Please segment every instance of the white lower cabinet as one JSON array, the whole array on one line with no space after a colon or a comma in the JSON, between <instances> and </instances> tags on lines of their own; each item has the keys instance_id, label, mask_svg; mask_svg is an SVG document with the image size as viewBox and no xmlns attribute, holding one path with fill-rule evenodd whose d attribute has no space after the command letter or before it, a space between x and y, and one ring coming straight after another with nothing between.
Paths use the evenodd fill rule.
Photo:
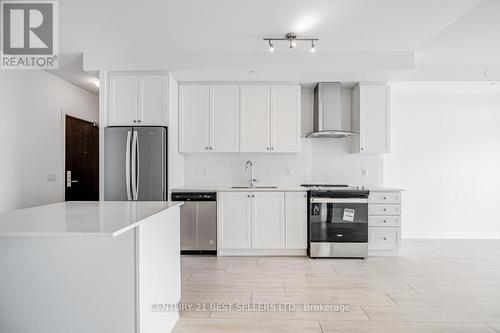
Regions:
<instances>
[{"instance_id":1,"label":"white lower cabinet","mask_svg":"<svg viewBox=\"0 0 500 333\"><path fill-rule=\"evenodd\" d=\"M251 194L252 198L252 248L262 248L266 249L273 248L283 248L285 244L284 205L284 192L255 192Z\"/></svg>"},{"instance_id":2,"label":"white lower cabinet","mask_svg":"<svg viewBox=\"0 0 500 333\"><path fill-rule=\"evenodd\" d=\"M258 191L242 192L232 191L218 193L218 255L277 255L281 254L296 255L304 255L307 247L307 204L306 192Z\"/></svg>"},{"instance_id":3,"label":"white lower cabinet","mask_svg":"<svg viewBox=\"0 0 500 333\"><path fill-rule=\"evenodd\" d=\"M286 238L285 242L286 248L295 249L303 249L307 248L307 194L304 192L285 192L285 207L286 229Z\"/></svg>"},{"instance_id":4,"label":"white lower cabinet","mask_svg":"<svg viewBox=\"0 0 500 333\"><path fill-rule=\"evenodd\" d=\"M218 245L222 248L240 249L251 248L252 246L252 230L251 226L252 212L252 207L251 194L246 192L220 192L218 200L218 208L217 212L218 218Z\"/></svg>"},{"instance_id":5,"label":"white lower cabinet","mask_svg":"<svg viewBox=\"0 0 500 333\"><path fill-rule=\"evenodd\" d=\"M395 256L399 255L399 251L401 244L401 192L396 191L390 192L371 192L369 196L369 214L368 219L369 229L368 240L370 256Z\"/></svg>"}]
</instances>

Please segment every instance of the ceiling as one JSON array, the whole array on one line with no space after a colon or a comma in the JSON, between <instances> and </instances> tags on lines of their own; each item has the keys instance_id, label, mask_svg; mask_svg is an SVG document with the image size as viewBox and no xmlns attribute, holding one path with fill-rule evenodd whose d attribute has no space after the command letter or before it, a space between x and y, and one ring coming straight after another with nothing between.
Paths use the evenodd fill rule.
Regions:
<instances>
[{"instance_id":1,"label":"ceiling","mask_svg":"<svg viewBox=\"0 0 500 333\"><path fill-rule=\"evenodd\" d=\"M500 33L500 1L496 0L292 0L255 0L247 1L225 0L141 0L60 0L60 69L56 74L91 91L96 91L91 77L82 71L82 67L88 70L170 70L180 81L215 80L292 81L306 83L321 81L392 80L487 80L500 79L500 45L497 40ZM270 54L262 37L279 36L293 30L301 36L312 36L320 38L315 55L308 52L308 44L289 51L285 42L276 44L276 51Z\"/></svg>"}]
</instances>

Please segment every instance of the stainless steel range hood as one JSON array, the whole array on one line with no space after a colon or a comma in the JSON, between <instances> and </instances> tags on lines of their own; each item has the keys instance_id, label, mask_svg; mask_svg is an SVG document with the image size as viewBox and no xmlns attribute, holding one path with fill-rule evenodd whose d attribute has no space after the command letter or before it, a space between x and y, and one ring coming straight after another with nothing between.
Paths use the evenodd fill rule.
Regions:
<instances>
[{"instance_id":1,"label":"stainless steel range hood","mask_svg":"<svg viewBox=\"0 0 500 333\"><path fill-rule=\"evenodd\" d=\"M342 107L341 88L340 83L318 83L314 90L313 131L304 135L304 137L311 138L344 138L350 136L359 134L351 130L351 112L350 107Z\"/></svg>"}]
</instances>

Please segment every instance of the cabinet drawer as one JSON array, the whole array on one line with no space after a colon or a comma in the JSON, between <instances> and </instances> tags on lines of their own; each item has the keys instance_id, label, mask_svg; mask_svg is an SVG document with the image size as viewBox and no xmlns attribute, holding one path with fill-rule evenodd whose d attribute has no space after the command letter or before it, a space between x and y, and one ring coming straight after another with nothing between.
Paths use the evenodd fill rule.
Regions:
<instances>
[{"instance_id":1,"label":"cabinet drawer","mask_svg":"<svg viewBox=\"0 0 500 333\"><path fill-rule=\"evenodd\" d=\"M401 194L398 192L371 192L369 196L369 202L372 203L400 203L401 201Z\"/></svg>"},{"instance_id":2,"label":"cabinet drawer","mask_svg":"<svg viewBox=\"0 0 500 333\"><path fill-rule=\"evenodd\" d=\"M369 214L372 215L400 215L400 205L398 204L369 204Z\"/></svg>"},{"instance_id":3,"label":"cabinet drawer","mask_svg":"<svg viewBox=\"0 0 500 333\"><path fill-rule=\"evenodd\" d=\"M369 235L368 240L369 244L369 248L374 249L395 249L399 248L400 228L394 227L369 227Z\"/></svg>"},{"instance_id":4,"label":"cabinet drawer","mask_svg":"<svg viewBox=\"0 0 500 333\"><path fill-rule=\"evenodd\" d=\"M381 215L379 216L369 216L368 221L369 226L400 226L400 216L387 216Z\"/></svg>"}]
</instances>

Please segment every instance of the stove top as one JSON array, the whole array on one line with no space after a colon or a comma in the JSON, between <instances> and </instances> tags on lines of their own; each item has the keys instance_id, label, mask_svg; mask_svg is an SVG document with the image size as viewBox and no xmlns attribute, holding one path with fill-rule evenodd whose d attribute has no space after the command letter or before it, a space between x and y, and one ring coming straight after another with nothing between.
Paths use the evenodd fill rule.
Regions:
<instances>
[{"instance_id":1,"label":"stove top","mask_svg":"<svg viewBox=\"0 0 500 333\"><path fill-rule=\"evenodd\" d=\"M353 186L341 184L303 184L300 186L306 187L313 191L350 191L365 190L365 186Z\"/></svg>"},{"instance_id":2,"label":"stove top","mask_svg":"<svg viewBox=\"0 0 500 333\"><path fill-rule=\"evenodd\" d=\"M358 197L368 197L369 191L363 186L354 186L339 184L304 184L300 186L308 188L310 192L311 196L319 197L330 197L334 198L337 197L341 198Z\"/></svg>"}]
</instances>

